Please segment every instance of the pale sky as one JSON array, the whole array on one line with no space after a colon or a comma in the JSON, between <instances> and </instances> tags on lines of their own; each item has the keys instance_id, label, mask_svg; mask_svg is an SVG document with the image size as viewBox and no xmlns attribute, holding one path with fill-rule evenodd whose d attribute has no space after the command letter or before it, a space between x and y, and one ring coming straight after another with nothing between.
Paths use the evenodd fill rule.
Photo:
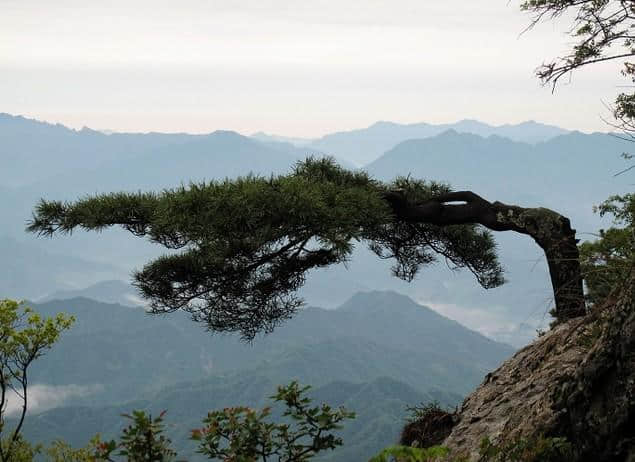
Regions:
<instances>
[{"instance_id":1,"label":"pale sky","mask_svg":"<svg viewBox=\"0 0 635 462\"><path fill-rule=\"evenodd\" d=\"M619 77L619 63L609 63L574 74L571 83L559 86L555 94L540 85L533 73L536 66L567 49L566 21L547 24L520 35L531 19L519 10L519 0L345 0L250 0L240 1L218 0L136 0L99 2L62 0L0 0L0 111L72 126L125 131L181 131L197 133L229 128L246 134L258 131L294 136L315 137L329 132L364 127L378 121L446 123L470 117L493 124L514 123L532 119L582 131L608 130L601 118L609 115L602 102L610 103L625 81Z\"/></svg>"}]
</instances>

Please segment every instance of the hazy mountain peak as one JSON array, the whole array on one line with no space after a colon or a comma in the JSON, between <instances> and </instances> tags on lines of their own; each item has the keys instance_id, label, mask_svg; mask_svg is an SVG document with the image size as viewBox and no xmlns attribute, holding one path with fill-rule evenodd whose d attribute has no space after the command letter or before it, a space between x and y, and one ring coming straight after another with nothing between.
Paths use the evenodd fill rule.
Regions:
<instances>
[{"instance_id":1,"label":"hazy mountain peak","mask_svg":"<svg viewBox=\"0 0 635 462\"><path fill-rule=\"evenodd\" d=\"M408 309L416 309L429 310L429 309L416 303L416 302L407 296L394 291L386 290L385 291L375 290L376 291L359 292L354 295L346 302L339 307L338 310L345 311L353 311L382 310L397 309L401 310Z\"/></svg>"},{"instance_id":2,"label":"hazy mountain peak","mask_svg":"<svg viewBox=\"0 0 635 462\"><path fill-rule=\"evenodd\" d=\"M368 129L377 128L390 128L399 126L400 124L393 122L389 121L385 121L381 120L383 121L378 121L369 126Z\"/></svg>"},{"instance_id":3,"label":"hazy mountain peak","mask_svg":"<svg viewBox=\"0 0 635 462\"><path fill-rule=\"evenodd\" d=\"M33 131L39 133L48 132L55 133L74 134L79 133L75 130L58 123L53 124L48 122L25 117L21 115L14 115L7 113L0 113L0 133L3 133L4 137L6 129L12 130L19 129L21 135L25 131Z\"/></svg>"},{"instance_id":4,"label":"hazy mountain peak","mask_svg":"<svg viewBox=\"0 0 635 462\"><path fill-rule=\"evenodd\" d=\"M248 138L240 134L235 131L229 130L215 130L208 135L213 136L224 136L238 138L243 138L247 139Z\"/></svg>"},{"instance_id":5,"label":"hazy mountain peak","mask_svg":"<svg viewBox=\"0 0 635 462\"><path fill-rule=\"evenodd\" d=\"M115 303L126 306L137 306L144 305L145 301L140 299L136 291L129 283L119 280L106 280L97 283L83 289L57 291L43 298L38 302L45 302L53 300L64 300L78 298L85 298L105 303Z\"/></svg>"},{"instance_id":6,"label":"hazy mountain peak","mask_svg":"<svg viewBox=\"0 0 635 462\"><path fill-rule=\"evenodd\" d=\"M313 140L308 138L294 137L282 136L273 134L269 134L262 131L258 131L258 132L251 134L250 137L251 138L261 142L271 143L269 142L287 143L291 144L297 147L302 147L310 144Z\"/></svg>"},{"instance_id":7,"label":"hazy mountain peak","mask_svg":"<svg viewBox=\"0 0 635 462\"><path fill-rule=\"evenodd\" d=\"M91 127L83 126L79 132L80 134L85 135L93 135L104 136L104 133L101 132L90 128Z\"/></svg>"},{"instance_id":8,"label":"hazy mountain peak","mask_svg":"<svg viewBox=\"0 0 635 462\"><path fill-rule=\"evenodd\" d=\"M476 128L480 129L487 128L491 129L495 127L488 124L477 120L467 118L469 119L462 119L454 123L450 124L444 124L447 126L461 128L465 129L470 128Z\"/></svg>"},{"instance_id":9,"label":"hazy mountain peak","mask_svg":"<svg viewBox=\"0 0 635 462\"><path fill-rule=\"evenodd\" d=\"M454 128L450 128L446 130L445 130L431 138L439 138L448 137L465 138L470 137L475 135L469 133L461 132L458 131Z\"/></svg>"},{"instance_id":10,"label":"hazy mountain peak","mask_svg":"<svg viewBox=\"0 0 635 462\"><path fill-rule=\"evenodd\" d=\"M542 124L532 120L516 124L510 124L495 126L473 119L463 119L453 123L443 124L412 123L407 125L388 121L378 121L366 128L339 132L326 135L312 142L311 146L324 152L342 157L358 165L366 165L373 161L402 142L413 139L422 139L436 136L450 129L460 133L469 133L486 138L491 135L495 135L515 141L535 144L569 132L556 126Z\"/></svg>"},{"instance_id":11,"label":"hazy mountain peak","mask_svg":"<svg viewBox=\"0 0 635 462\"><path fill-rule=\"evenodd\" d=\"M258 142L254 140L241 134L231 130L216 130L206 135L203 135L203 139L213 139L226 141L231 142L238 142L252 144Z\"/></svg>"}]
</instances>

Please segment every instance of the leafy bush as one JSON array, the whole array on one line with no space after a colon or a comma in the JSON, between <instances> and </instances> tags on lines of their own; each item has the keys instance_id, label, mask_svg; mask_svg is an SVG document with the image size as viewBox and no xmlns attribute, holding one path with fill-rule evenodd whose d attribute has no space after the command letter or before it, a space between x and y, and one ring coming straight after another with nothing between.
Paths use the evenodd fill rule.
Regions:
<instances>
[{"instance_id":1,"label":"leafy bush","mask_svg":"<svg viewBox=\"0 0 635 462\"><path fill-rule=\"evenodd\" d=\"M2 453L6 459L2 459L12 462L32 462L38 454L41 454L42 450L42 445L33 445L23 438L20 433L14 440L11 438L5 438L0 443L2 447ZM56 462L63 462L61 461L53 461Z\"/></svg>"},{"instance_id":2,"label":"leafy bush","mask_svg":"<svg viewBox=\"0 0 635 462\"><path fill-rule=\"evenodd\" d=\"M447 448L439 446L435 446L425 449L406 446L392 446L382 450L379 454L371 458L369 462L389 462L393 460L400 462L430 462L438 460L445 460L448 456L450 452Z\"/></svg>"},{"instance_id":3,"label":"leafy bush","mask_svg":"<svg viewBox=\"0 0 635 462\"><path fill-rule=\"evenodd\" d=\"M122 416L132 421L123 431L119 443L112 440L108 442L95 441L95 456L97 460L112 461L112 453L118 448L117 455L125 457L130 462L167 462L175 459L177 454L170 446L171 441L162 434L164 429L163 422L165 411L161 412L159 416L153 419L151 415L147 415L144 411L133 411L131 415L123 414Z\"/></svg>"},{"instance_id":4,"label":"leafy bush","mask_svg":"<svg viewBox=\"0 0 635 462\"><path fill-rule=\"evenodd\" d=\"M275 423L265 420L271 413L270 406L258 411L247 407L233 407L210 412L204 420L202 428L192 430L191 439L198 442L198 452L210 458L226 461L245 462L267 461L274 457L280 462L306 462L322 450L334 449L342 444L342 439L331 432L340 428L342 420L354 418L354 414L343 408L335 410L326 404L310 407L311 400L304 395L310 386L301 387L295 380L288 385L278 387L277 393L270 398L287 405L283 415L291 423ZM118 457L133 462L166 462L176 460L177 454L170 446L171 440L163 435L165 411L155 418L139 410L123 416L132 421L124 430L119 440L101 441L98 435L93 439L88 449L75 450L58 441L48 452L55 462L115 461Z\"/></svg>"},{"instance_id":5,"label":"leafy bush","mask_svg":"<svg viewBox=\"0 0 635 462\"><path fill-rule=\"evenodd\" d=\"M42 356L56 342L63 331L69 329L74 321L74 317L69 317L61 313L51 318L44 318L23 303L8 299L0 300L0 462L26 461L32 459L38 448L32 447L20 437L27 410L28 396L28 370L33 362ZM8 431L5 425L5 413L10 397L21 400L21 407L15 427Z\"/></svg>"},{"instance_id":6,"label":"leafy bush","mask_svg":"<svg viewBox=\"0 0 635 462\"><path fill-rule=\"evenodd\" d=\"M96 462L95 451L95 443L98 439L94 439L88 447L76 449L71 447L69 444L61 440L54 441L45 451L47 460L51 462Z\"/></svg>"},{"instance_id":7,"label":"leafy bush","mask_svg":"<svg viewBox=\"0 0 635 462\"><path fill-rule=\"evenodd\" d=\"M343 408L334 411L328 404L310 408L311 399L302 395L311 387L301 387L294 381L287 386L279 386L276 394L271 397L275 402L284 402L286 409L283 415L292 421L293 425L286 423L272 423L265 420L271 414L271 408L267 407L259 411L246 407L236 407L210 412L203 422L206 426L192 431L192 439L199 442L198 452L213 458L225 460L251 462L258 460L266 461L275 456L279 462L304 462L324 450L334 449L342 444L342 439L330 432L340 428L342 420L354 418L354 414Z\"/></svg>"}]
</instances>

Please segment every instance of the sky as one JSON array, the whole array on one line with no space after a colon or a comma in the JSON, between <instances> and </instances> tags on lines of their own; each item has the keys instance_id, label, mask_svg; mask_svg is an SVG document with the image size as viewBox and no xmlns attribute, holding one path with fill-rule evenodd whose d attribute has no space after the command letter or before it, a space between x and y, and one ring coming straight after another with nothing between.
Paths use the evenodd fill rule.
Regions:
<instances>
[{"instance_id":1,"label":"sky","mask_svg":"<svg viewBox=\"0 0 635 462\"><path fill-rule=\"evenodd\" d=\"M446 123L468 118L499 124L535 120L581 131L606 131L609 113L604 104L612 101L624 81L619 77L619 63L606 63L575 74L553 93L534 77L535 67L568 49L567 18L523 32L531 18L520 10L518 0L390 0L305 1L279 0L184 0L180 1L146 0L95 2L59 0L0 0L0 111L71 126L122 131L179 131L197 133L228 129L248 134L259 131L297 137L316 137L326 133L364 127L377 121Z\"/></svg>"}]
</instances>

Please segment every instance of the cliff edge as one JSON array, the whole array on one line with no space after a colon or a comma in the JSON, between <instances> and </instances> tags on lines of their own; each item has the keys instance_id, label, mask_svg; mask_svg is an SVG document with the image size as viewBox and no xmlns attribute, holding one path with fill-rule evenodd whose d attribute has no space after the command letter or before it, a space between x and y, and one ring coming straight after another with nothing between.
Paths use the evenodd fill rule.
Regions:
<instances>
[{"instance_id":1,"label":"cliff edge","mask_svg":"<svg viewBox=\"0 0 635 462\"><path fill-rule=\"evenodd\" d=\"M620 288L602 304L594 307L587 315L558 325L518 352L493 372L487 375L483 383L466 399L456 414L452 414L452 426L445 431L444 439L432 442L451 448L453 454L469 455L470 460L479 460L479 448L486 437L492 444L503 445L524 439L541 438L566 438L571 444L573 455L566 460L577 461L635 462L635 273L629 283Z\"/></svg>"}]
</instances>

